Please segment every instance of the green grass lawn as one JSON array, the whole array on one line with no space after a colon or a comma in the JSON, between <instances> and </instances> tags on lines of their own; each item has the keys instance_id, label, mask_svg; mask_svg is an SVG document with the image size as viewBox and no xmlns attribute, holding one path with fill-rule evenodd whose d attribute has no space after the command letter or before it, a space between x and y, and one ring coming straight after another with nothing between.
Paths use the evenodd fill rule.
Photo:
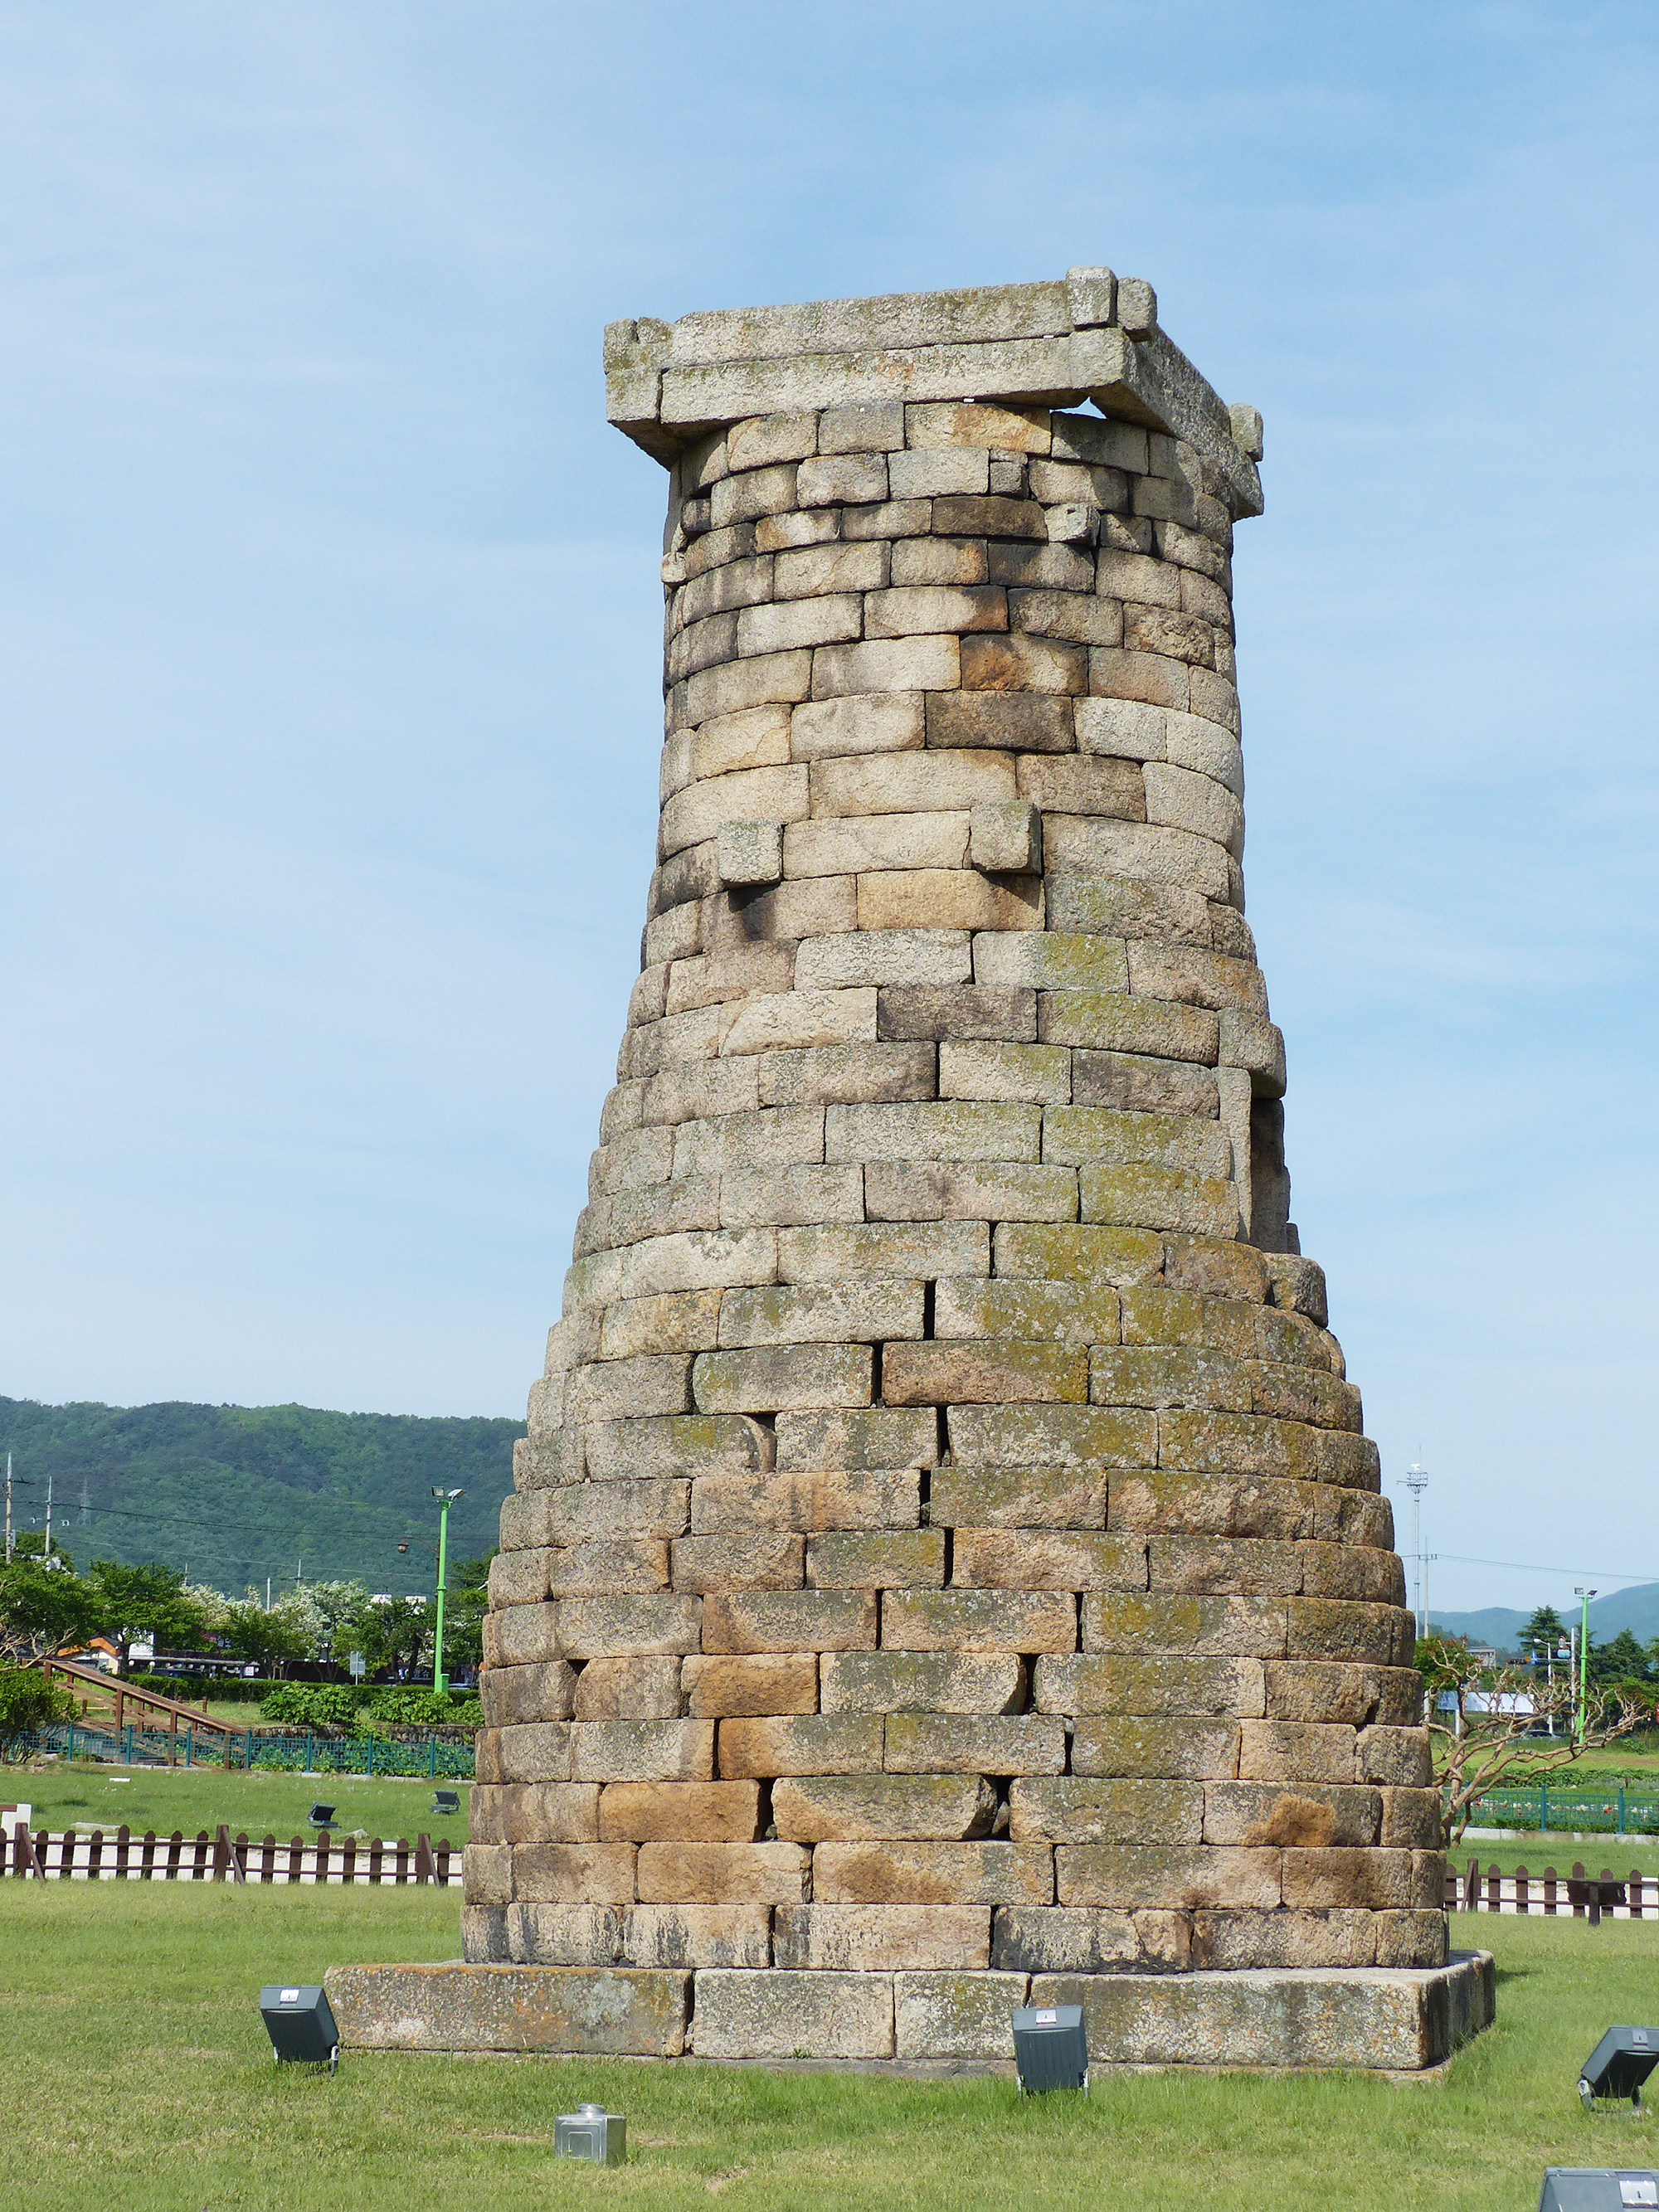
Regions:
<instances>
[{"instance_id":1,"label":"green grass lawn","mask_svg":"<svg viewBox=\"0 0 1659 2212\"><path fill-rule=\"evenodd\" d=\"M453 1956L458 1948L454 1898L429 1892L294 1893L1 1882L0 1893L0 2197L35 2212L291 2212L295 2205L355 2212L417 2203L465 2212L611 2203L663 2212L712 2199L751 2212L836 2212L864 2207L1073 2212L1079 2206L1132 2203L1139 2212L1181 2212L1196 2203L1297 2212L1361 2205L1369 2212L1532 2212L1544 2165L1640 2164L1659 2152L1659 2126L1583 2116L1574 2094L1577 2067L1607 2024L1659 2013L1659 1927L1489 1920L1454 1923L1486 1942L1500 1960L1499 2024L1457 2059L1444 2086L1403 2087L1362 2078L1127 2076L1098 2080L1091 2100L1056 2097L1022 2105L1001 2079L930 2082L644 2063L459 2060L349 2051L336 2078L272 2065L254 2001L262 1981L318 1979L332 1962ZM628 2113L632 2164L615 2172L552 2162L553 2118L590 2095Z\"/></svg>"},{"instance_id":2,"label":"green grass lawn","mask_svg":"<svg viewBox=\"0 0 1659 2212\"><path fill-rule=\"evenodd\" d=\"M1597 1786L1609 1777L1616 1781L1620 1776L1648 1784L1659 1783L1659 1747L1650 1734L1635 1741L1620 1741L1599 1752L1588 1753L1582 1762L1542 1773L1534 1778L1548 1782L1552 1787ZM1510 1771L1522 1778L1520 1786L1525 1786L1526 1768L1523 1764Z\"/></svg>"},{"instance_id":3,"label":"green grass lawn","mask_svg":"<svg viewBox=\"0 0 1659 2212\"><path fill-rule=\"evenodd\" d=\"M459 1790L462 1808L459 1818L436 1816L431 1811L434 1786L431 1781L232 1771L218 1768L179 1769L56 1765L0 1770L0 1800L32 1804L33 1827L58 1831L80 1823L103 1826L112 1832L124 1821L134 1833L211 1831L221 1822L258 1840L270 1832L284 1843L295 1833L307 1834L307 1814L313 1801L335 1803L339 1832L364 1829L373 1837L414 1838L422 1832L459 1844L465 1840L469 1784L457 1782L436 1785Z\"/></svg>"}]
</instances>

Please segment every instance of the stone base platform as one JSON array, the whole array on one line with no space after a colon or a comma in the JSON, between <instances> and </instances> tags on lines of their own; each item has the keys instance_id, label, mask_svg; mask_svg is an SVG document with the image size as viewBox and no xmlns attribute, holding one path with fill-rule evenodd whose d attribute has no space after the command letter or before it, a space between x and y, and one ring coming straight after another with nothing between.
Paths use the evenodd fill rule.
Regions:
<instances>
[{"instance_id":1,"label":"stone base platform","mask_svg":"<svg viewBox=\"0 0 1659 2212\"><path fill-rule=\"evenodd\" d=\"M931 2065L1012 2061L1011 2011L1020 2005L1083 2004L1092 2057L1099 2063L1220 2069L1365 2069L1408 2075L1435 2068L1494 2019L1496 1979L1490 1954L1455 1953L1438 1969L1263 1970L1161 1975L617 1968L463 1964L335 1967L325 1984L346 2048L787 2062L805 2060Z\"/></svg>"}]
</instances>

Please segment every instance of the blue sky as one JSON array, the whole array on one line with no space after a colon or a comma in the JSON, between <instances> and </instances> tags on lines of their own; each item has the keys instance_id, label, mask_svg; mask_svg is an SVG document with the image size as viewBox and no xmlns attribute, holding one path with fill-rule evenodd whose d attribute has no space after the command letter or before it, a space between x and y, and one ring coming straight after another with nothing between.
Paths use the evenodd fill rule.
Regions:
<instances>
[{"instance_id":1,"label":"blue sky","mask_svg":"<svg viewBox=\"0 0 1659 2212\"><path fill-rule=\"evenodd\" d=\"M1654 1507L1656 580L1659 19L1640 6L818 5L368 5L34 7L0 5L3 924L0 1391L54 1400L192 1398L436 1413L517 1413L541 1361L636 958L656 801L660 471L604 425L599 337L615 315L1048 276L1097 260L1155 283L1165 325L1221 391L1266 414L1267 514L1240 532L1237 588L1249 787L1249 905L1289 1054L1288 1147L1304 1249L1319 1259L1392 1490L1413 1456L1426 1460L1437 1603L1528 1603L1611 1571L1659 1577Z\"/></svg>"}]
</instances>

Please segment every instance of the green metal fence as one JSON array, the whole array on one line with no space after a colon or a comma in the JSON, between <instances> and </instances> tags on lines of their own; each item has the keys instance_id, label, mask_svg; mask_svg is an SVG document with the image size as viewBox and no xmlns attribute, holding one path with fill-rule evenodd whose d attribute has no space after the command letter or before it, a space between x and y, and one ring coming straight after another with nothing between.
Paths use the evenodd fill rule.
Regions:
<instances>
[{"instance_id":1,"label":"green metal fence","mask_svg":"<svg viewBox=\"0 0 1659 2212\"><path fill-rule=\"evenodd\" d=\"M301 1730L197 1733L187 1726L177 1731L131 1726L118 1729L67 1723L10 1739L13 1753L42 1753L125 1765L177 1764L185 1767L230 1767L235 1770L471 1780L475 1773L472 1737L452 1732L408 1730L394 1737L374 1735L347 1738Z\"/></svg>"},{"instance_id":2,"label":"green metal fence","mask_svg":"<svg viewBox=\"0 0 1659 2212\"><path fill-rule=\"evenodd\" d=\"M353 1738L332 1738L300 1732L282 1737L269 1732L248 1735L245 1763L260 1771L293 1771L351 1775L473 1779L475 1747L470 1735L460 1741L430 1731L393 1739L372 1735Z\"/></svg>"},{"instance_id":3,"label":"green metal fence","mask_svg":"<svg viewBox=\"0 0 1659 2212\"><path fill-rule=\"evenodd\" d=\"M1599 1790L1556 1788L1542 1784L1526 1789L1493 1790L1479 1800L1475 1816L1485 1824L1513 1828L1583 1833L1638 1834L1659 1832L1659 1791L1617 1786Z\"/></svg>"}]
</instances>

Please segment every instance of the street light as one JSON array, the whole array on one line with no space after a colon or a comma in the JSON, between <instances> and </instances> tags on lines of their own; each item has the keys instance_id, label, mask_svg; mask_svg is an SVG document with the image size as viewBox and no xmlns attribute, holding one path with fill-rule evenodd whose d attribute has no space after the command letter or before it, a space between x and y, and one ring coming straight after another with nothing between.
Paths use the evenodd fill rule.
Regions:
<instances>
[{"instance_id":1,"label":"street light","mask_svg":"<svg viewBox=\"0 0 1659 2212\"><path fill-rule=\"evenodd\" d=\"M443 1667L443 1644L445 1618L447 1518L450 1506L465 1494L462 1488L446 1490L441 1486L432 1486L431 1495L440 1503L440 1529L434 1643L434 1686L435 1692L443 1692L448 1686Z\"/></svg>"},{"instance_id":2,"label":"street light","mask_svg":"<svg viewBox=\"0 0 1659 2212\"><path fill-rule=\"evenodd\" d=\"M1413 1497L1413 1549L1419 1622L1419 1634L1425 1638L1429 1635L1420 1523L1421 1495L1428 1481L1427 1471L1420 1464L1413 1463L1407 1471L1406 1482Z\"/></svg>"},{"instance_id":3,"label":"street light","mask_svg":"<svg viewBox=\"0 0 1659 2212\"><path fill-rule=\"evenodd\" d=\"M1540 1643L1534 1638L1528 1647L1535 1688L1535 1672L1541 1653L1546 1668L1546 1733L1553 1737L1554 1734L1553 1723L1554 1717L1553 1694L1554 1640L1553 1637L1547 1637Z\"/></svg>"},{"instance_id":4,"label":"street light","mask_svg":"<svg viewBox=\"0 0 1659 2212\"><path fill-rule=\"evenodd\" d=\"M1574 1594L1581 1600L1581 1621L1578 1642L1578 1675L1576 1738L1582 1749L1583 1741L1586 1718L1588 1642L1588 1610L1589 1601L1598 1593L1593 1589L1576 1588Z\"/></svg>"}]
</instances>

